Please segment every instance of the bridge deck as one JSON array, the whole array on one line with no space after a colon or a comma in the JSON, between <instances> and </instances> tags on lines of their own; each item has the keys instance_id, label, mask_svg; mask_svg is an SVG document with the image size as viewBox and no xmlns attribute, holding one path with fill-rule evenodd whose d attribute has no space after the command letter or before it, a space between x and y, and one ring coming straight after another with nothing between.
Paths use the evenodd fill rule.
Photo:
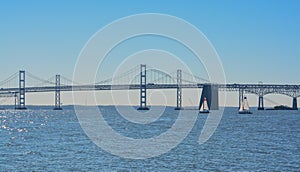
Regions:
<instances>
[{"instance_id":1,"label":"bridge deck","mask_svg":"<svg viewBox=\"0 0 300 172\"><path fill-rule=\"evenodd\" d=\"M250 92L259 94L259 92L263 92L264 94L269 93L295 92L300 93L300 85L291 85L269 84L211 84L218 87L220 91L238 91L241 89L245 90L246 92ZM60 91L83 91L104 90L135 90L140 89L140 84L125 84L123 85L68 85L59 87ZM25 90L27 93L34 92L54 92L57 87L55 86L48 86L44 87L26 87ZM175 89L179 86L176 84L147 84L147 89ZM0 96L2 96L17 93L19 92L19 88L0 88ZM211 85L209 84L202 84L182 84L180 88L202 88L206 85Z\"/></svg>"}]
</instances>

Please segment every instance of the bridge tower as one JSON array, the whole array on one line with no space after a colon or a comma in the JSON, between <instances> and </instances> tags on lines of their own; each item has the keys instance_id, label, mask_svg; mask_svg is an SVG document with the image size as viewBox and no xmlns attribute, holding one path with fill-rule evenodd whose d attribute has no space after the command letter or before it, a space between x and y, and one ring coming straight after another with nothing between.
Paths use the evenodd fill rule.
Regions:
<instances>
[{"instance_id":1,"label":"bridge tower","mask_svg":"<svg viewBox=\"0 0 300 172\"><path fill-rule=\"evenodd\" d=\"M264 102L263 95L259 95L258 108L258 110L264 110Z\"/></svg>"},{"instance_id":2,"label":"bridge tower","mask_svg":"<svg viewBox=\"0 0 300 172\"><path fill-rule=\"evenodd\" d=\"M24 70L20 70L19 73L19 89L18 102L18 106L15 108L21 110L27 109L25 105L25 72Z\"/></svg>"},{"instance_id":3,"label":"bridge tower","mask_svg":"<svg viewBox=\"0 0 300 172\"><path fill-rule=\"evenodd\" d=\"M182 86L181 88L182 82L182 70L178 69L177 72L177 105L175 109L175 110L179 110L183 109L182 106Z\"/></svg>"},{"instance_id":4,"label":"bridge tower","mask_svg":"<svg viewBox=\"0 0 300 172\"><path fill-rule=\"evenodd\" d=\"M297 103L297 97L293 97L293 104L292 109L294 110L298 110Z\"/></svg>"},{"instance_id":5,"label":"bridge tower","mask_svg":"<svg viewBox=\"0 0 300 172\"><path fill-rule=\"evenodd\" d=\"M55 85L56 83L55 88L55 105L54 110L62 110L61 106L60 97L60 75L56 75L55 80Z\"/></svg>"},{"instance_id":6,"label":"bridge tower","mask_svg":"<svg viewBox=\"0 0 300 172\"><path fill-rule=\"evenodd\" d=\"M218 87L217 85L207 84L203 86L203 88L201 96L199 106L199 110L201 106L201 105L203 102L204 101L204 97L206 97L209 109L212 110L217 110L219 109L218 92Z\"/></svg>"},{"instance_id":7,"label":"bridge tower","mask_svg":"<svg viewBox=\"0 0 300 172\"><path fill-rule=\"evenodd\" d=\"M146 99L147 88L146 75L146 66L145 64L141 64L140 69L140 108L139 106L138 110L149 110L148 106L147 108Z\"/></svg>"}]
</instances>

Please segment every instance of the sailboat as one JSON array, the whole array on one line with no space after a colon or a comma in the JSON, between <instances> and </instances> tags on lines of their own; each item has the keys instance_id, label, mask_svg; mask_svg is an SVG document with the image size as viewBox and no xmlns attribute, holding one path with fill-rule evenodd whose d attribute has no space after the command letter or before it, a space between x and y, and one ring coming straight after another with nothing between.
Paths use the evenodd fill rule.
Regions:
<instances>
[{"instance_id":1,"label":"sailboat","mask_svg":"<svg viewBox=\"0 0 300 172\"><path fill-rule=\"evenodd\" d=\"M239 114L252 114L252 112L250 112L249 103L248 105L247 97L244 97L243 101L240 103Z\"/></svg>"},{"instance_id":2,"label":"sailboat","mask_svg":"<svg viewBox=\"0 0 300 172\"><path fill-rule=\"evenodd\" d=\"M199 113L209 113L209 110L206 97L204 97L204 100L199 110Z\"/></svg>"}]
</instances>

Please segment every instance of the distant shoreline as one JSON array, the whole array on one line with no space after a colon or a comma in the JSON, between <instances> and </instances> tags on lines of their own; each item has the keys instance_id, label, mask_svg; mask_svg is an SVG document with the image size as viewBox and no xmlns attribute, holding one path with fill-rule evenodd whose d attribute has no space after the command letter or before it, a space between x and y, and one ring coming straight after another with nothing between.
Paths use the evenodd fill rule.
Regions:
<instances>
[{"instance_id":1,"label":"distant shoreline","mask_svg":"<svg viewBox=\"0 0 300 172\"><path fill-rule=\"evenodd\" d=\"M132 107L137 108L140 106L136 105L132 106L128 105L64 105L63 104L62 109L67 109L74 108L74 106L83 107L113 107L117 106L122 107ZM50 110L54 108L54 106L52 105L26 105L27 109L41 109ZM278 107L282 107L280 106L276 106L274 107L266 107L265 110L295 110L291 108L285 106L283 106L287 108L275 108ZM14 105L0 105L0 110L12 109L16 109ZM198 106L186 106L182 108L185 110L197 110L198 108ZM221 107L220 105L220 109L223 108L234 108L238 109L238 107L233 106L229 106ZM165 107L162 105L155 105L153 106L149 105L149 107ZM174 108L177 106L164 106L170 108ZM251 107L251 109L257 109L257 107Z\"/></svg>"}]
</instances>

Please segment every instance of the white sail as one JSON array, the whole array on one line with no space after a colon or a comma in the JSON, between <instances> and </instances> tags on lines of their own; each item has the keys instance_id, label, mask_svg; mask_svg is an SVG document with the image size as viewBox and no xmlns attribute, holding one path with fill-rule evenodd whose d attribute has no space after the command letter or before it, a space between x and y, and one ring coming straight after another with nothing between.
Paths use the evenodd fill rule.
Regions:
<instances>
[{"instance_id":1,"label":"white sail","mask_svg":"<svg viewBox=\"0 0 300 172\"><path fill-rule=\"evenodd\" d=\"M240 105L239 111L243 111L244 110L243 105L243 100L242 102L241 100Z\"/></svg>"},{"instance_id":2,"label":"white sail","mask_svg":"<svg viewBox=\"0 0 300 172\"><path fill-rule=\"evenodd\" d=\"M250 109L249 106L248 102L246 97L245 96L243 103L243 109L248 111Z\"/></svg>"},{"instance_id":3,"label":"white sail","mask_svg":"<svg viewBox=\"0 0 300 172\"><path fill-rule=\"evenodd\" d=\"M252 114L250 111L249 105L246 97L244 97L243 102L242 100L241 105L239 109L239 113L242 114Z\"/></svg>"},{"instance_id":4,"label":"white sail","mask_svg":"<svg viewBox=\"0 0 300 172\"><path fill-rule=\"evenodd\" d=\"M203 111L203 102L199 110L199 111Z\"/></svg>"},{"instance_id":5,"label":"white sail","mask_svg":"<svg viewBox=\"0 0 300 172\"><path fill-rule=\"evenodd\" d=\"M208 105L206 99L205 99L203 103L203 109L205 110L209 110Z\"/></svg>"}]
</instances>

